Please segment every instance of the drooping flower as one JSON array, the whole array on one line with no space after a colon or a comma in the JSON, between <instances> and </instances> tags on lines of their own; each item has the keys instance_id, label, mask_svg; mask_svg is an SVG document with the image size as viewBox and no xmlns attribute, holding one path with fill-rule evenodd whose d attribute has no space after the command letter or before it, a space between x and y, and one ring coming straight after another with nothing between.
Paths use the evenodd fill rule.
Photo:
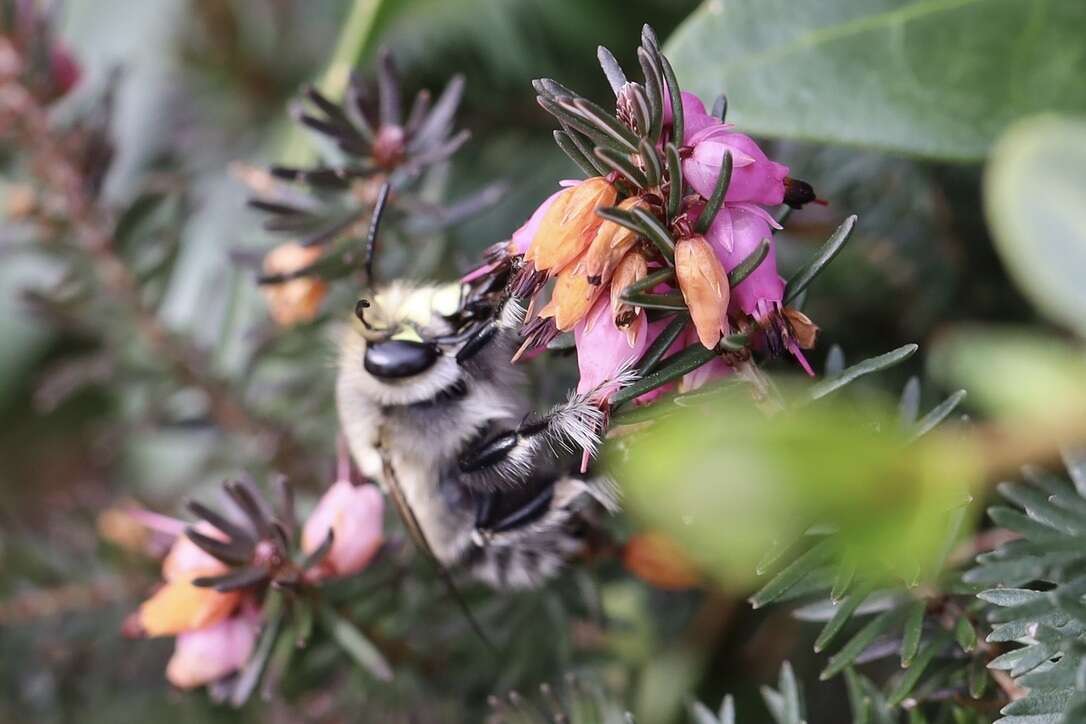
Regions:
<instances>
[{"instance_id":1,"label":"drooping flower","mask_svg":"<svg viewBox=\"0 0 1086 724\"><path fill-rule=\"evenodd\" d=\"M707 237L728 270L733 269L751 254L764 239L769 243L768 254L758 266L732 289L732 312L750 315L765 332L765 338L774 354L787 349L809 374L813 373L801 350L813 347L818 329L811 320L800 312L783 306L785 284L777 270L775 241L771 228L779 226L763 208L753 204L726 205L719 211L707 232Z\"/></svg>"},{"instance_id":2,"label":"drooping flower","mask_svg":"<svg viewBox=\"0 0 1086 724\"><path fill-rule=\"evenodd\" d=\"M305 523L302 535L302 550L308 554L319 549L331 531L333 538L331 547L318 569L323 573L334 576L348 576L358 573L367 566L383 543L383 497L375 485L367 484L356 486L346 479L336 482L326 491Z\"/></svg>"},{"instance_id":3,"label":"drooping flower","mask_svg":"<svg viewBox=\"0 0 1086 724\"><path fill-rule=\"evenodd\" d=\"M750 136L734 131L730 124L717 123L707 126L689 138L688 145L692 146L691 155L682 162L684 180L701 195L707 199L711 196L721 171L725 151L732 155L732 171L725 200L730 203L750 202L767 205L777 205L784 201L786 180L789 171L788 167L770 160Z\"/></svg>"},{"instance_id":4,"label":"drooping flower","mask_svg":"<svg viewBox=\"0 0 1086 724\"><path fill-rule=\"evenodd\" d=\"M577 391L583 395L597 389L602 399L606 399L616 391L604 384L617 378L623 370L628 368L640 359L649 343L648 325L642 314L632 325L632 334L616 326L610 298L601 297L595 304L590 313L574 327L574 331L580 376Z\"/></svg>"},{"instance_id":5,"label":"drooping flower","mask_svg":"<svg viewBox=\"0 0 1086 724\"><path fill-rule=\"evenodd\" d=\"M708 349L715 347L721 336L728 329L727 312L730 291L727 275L712 247L701 235L679 240L675 247L675 270L681 292L688 307L701 344Z\"/></svg>"},{"instance_id":6,"label":"drooping flower","mask_svg":"<svg viewBox=\"0 0 1086 724\"><path fill-rule=\"evenodd\" d=\"M525 255L525 260L533 262L536 270L556 273L580 256L592 241L603 219L595 213L597 208L612 206L617 198L617 189L603 177L593 177L561 191L547 208Z\"/></svg>"},{"instance_id":7,"label":"drooping flower","mask_svg":"<svg viewBox=\"0 0 1086 724\"><path fill-rule=\"evenodd\" d=\"M282 281L262 285L270 316L278 324L285 327L313 320L317 315L328 290L328 284L318 277L309 275L289 278L315 263L323 255L319 246L306 247L296 243L285 243L276 247L265 256L263 267L264 275L288 277Z\"/></svg>"},{"instance_id":8,"label":"drooping flower","mask_svg":"<svg viewBox=\"0 0 1086 724\"><path fill-rule=\"evenodd\" d=\"M637 241L639 237L637 233L626 227L605 219L597 230L583 257L573 266L586 275L590 283L597 286L607 283L618 264ZM630 197L618 204L618 209L627 212L640 208L647 208L648 204L639 197Z\"/></svg>"},{"instance_id":9,"label":"drooping flower","mask_svg":"<svg viewBox=\"0 0 1086 724\"><path fill-rule=\"evenodd\" d=\"M731 271L757 249L758 245L764 240L769 241L769 252L759 266L732 289L732 305L746 314L754 314L761 300L769 302L781 302L784 291L784 283L777 270L775 242L772 227L779 227L768 212L755 204L735 204L722 207L707 231L706 236L727 271Z\"/></svg>"},{"instance_id":10,"label":"drooping flower","mask_svg":"<svg viewBox=\"0 0 1086 724\"><path fill-rule=\"evenodd\" d=\"M637 333L637 327L634 323L638 321L641 317L642 308L622 301L621 297L626 288L646 277L648 273L647 261L643 255L636 251L631 251L625 255L616 268L611 281L610 296L612 313L616 326L625 330L628 337L632 340Z\"/></svg>"},{"instance_id":11,"label":"drooping flower","mask_svg":"<svg viewBox=\"0 0 1086 724\"><path fill-rule=\"evenodd\" d=\"M236 609L243 595L238 591L221 592L212 588L193 585L193 579L220 575L230 570L227 566L201 549L183 535L178 537L163 562L162 571L165 584L140 606L138 616L140 628L148 636L166 636L213 626L226 618ZM220 537L213 527L205 525L197 528L206 535Z\"/></svg>"},{"instance_id":12,"label":"drooping flower","mask_svg":"<svg viewBox=\"0 0 1086 724\"><path fill-rule=\"evenodd\" d=\"M550 300L538 313L541 318L553 318L556 328L561 331L569 331L584 318L602 293L603 286L591 284L587 276L577 269L578 264L572 264L558 274Z\"/></svg>"},{"instance_id":13,"label":"drooping flower","mask_svg":"<svg viewBox=\"0 0 1086 724\"><path fill-rule=\"evenodd\" d=\"M253 609L229 617L215 624L195 630L178 633L174 652L167 665L166 676L170 683L182 689L188 689L212 683L229 675L242 668L252 654L261 623L260 614Z\"/></svg>"}]
</instances>

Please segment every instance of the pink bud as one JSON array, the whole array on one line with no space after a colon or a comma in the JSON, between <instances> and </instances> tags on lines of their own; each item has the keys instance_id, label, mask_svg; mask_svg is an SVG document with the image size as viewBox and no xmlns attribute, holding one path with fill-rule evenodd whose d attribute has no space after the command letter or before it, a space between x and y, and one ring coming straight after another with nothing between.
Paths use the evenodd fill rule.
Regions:
<instances>
[{"instance_id":1,"label":"pink bud","mask_svg":"<svg viewBox=\"0 0 1086 724\"><path fill-rule=\"evenodd\" d=\"M308 554L319 548L331 530L334 536L332 547L321 565L322 572L335 576L348 576L358 573L366 567L383 542L382 528L383 522L383 498L375 485L367 484L356 487L346 480L341 480L334 483L326 492L312 512L304 525L302 539L302 549Z\"/></svg>"},{"instance_id":2,"label":"pink bud","mask_svg":"<svg viewBox=\"0 0 1086 724\"><path fill-rule=\"evenodd\" d=\"M260 627L259 615L254 611L233 616L211 626L178 634L173 655L167 665L166 678L176 687L188 689L214 682L240 669L252 654Z\"/></svg>"},{"instance_id":3,"label":"pink bud","mask_svg":"<svg viewBox=\"0 0 1086 724\"><path fill-rule=\"evenodd\" d=\"M707 199L711 196L720 173L725 151L732 154L732 173L725 199L728 203L751 202L768 205L775 205L783 202L785 190L785 180L789 171L788 167L769 160L759 147L749 136L736 132L727 123L704 127L687 141L693 148L691 155L683 161L683 177L700 194Z\"/></svg>"}]
</instances>

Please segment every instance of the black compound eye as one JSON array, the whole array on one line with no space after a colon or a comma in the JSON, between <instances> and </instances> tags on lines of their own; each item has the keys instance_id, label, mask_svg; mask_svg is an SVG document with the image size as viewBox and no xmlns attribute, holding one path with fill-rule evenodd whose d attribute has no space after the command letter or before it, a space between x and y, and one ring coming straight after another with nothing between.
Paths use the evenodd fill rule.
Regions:
<instances>
[{"instance_id":1,"label":"black compound eye","mask_svg":"<svg viewBox=\"0 0 1086 724\"><path fill-rule=\"evenodd\" d=\"M364 369L377 378L390 379L409 377L425 371L434 365L439 355L438 349L433 343L399 340L369 343L364 356Z\"/></svg>"}]
</instances>

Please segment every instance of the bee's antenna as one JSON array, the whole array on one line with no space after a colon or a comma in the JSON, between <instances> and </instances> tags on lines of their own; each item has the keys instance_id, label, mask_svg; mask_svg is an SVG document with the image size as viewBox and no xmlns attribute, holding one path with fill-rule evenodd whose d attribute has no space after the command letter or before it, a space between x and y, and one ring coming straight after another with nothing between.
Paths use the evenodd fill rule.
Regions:
<instances>
[{"instance_id":1,"label":"bee's antenna","mask_svg":"<svg viewBox=\"0 0 1086 724\"><path fill-rule=\"evenodd\" d=\"M364 268L368 283L373 287L374 277L373 268L377 236L390 191L390 182L385 182L380 188L375 206L371 216L371 221L366 240L364 259Z\"/></svg>"}]
</instances>

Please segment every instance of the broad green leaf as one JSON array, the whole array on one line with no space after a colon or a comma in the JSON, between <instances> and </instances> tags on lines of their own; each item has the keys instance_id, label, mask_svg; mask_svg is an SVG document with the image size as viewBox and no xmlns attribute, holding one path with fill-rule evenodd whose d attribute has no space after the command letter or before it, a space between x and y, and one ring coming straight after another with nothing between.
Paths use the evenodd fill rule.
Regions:
<instances>
[{"instance_id":1,"label":"broad green leaf","mask_svg":"<svg viewBox=\"0 0 1086 724\"><path fill-rule=\"evenodd\" d=\"M997 144L984 178L985 207L996 245L1011 275L1026 294L1047 315L1086 336L1086 208L1086 122L1048 115L1025 120L1008 130Z\"/></svg>"},{"instance_id":2,"label":"broad green leaf","mask_svg":"<svg viewBox=\"0 0 1086 724\"><path fill-rule=\"evenodd\" d=\"M821 0L812 3L789 0L707 0L674 34L665 48L684 87L708 100L723 92L729 96L728 120L748 131L764 135L860 145L931 157L968 160L984 158L997 135L1014 119L1045 110L1076 112L1086 110L1086 43L1086 3L1076 0Z\"/></svg>"},{"instance_id":3,"label":"broad green leaf","mask_svg":"<svg viewBox=\"0 0 1086 724\"><path fill-rule=\"evenodd\" d=\"M908 433L896 425L896 412L889 402L860 405L845 399L825 399L770 416L747 401L723 395L707 404L686 408L654 424L649 434L630 436L611 444L608 460L625 486L630 509L645 522L670 534L711 573L730 583L749 583L760 559L775 541L796 540L814 519L834 524L841 533L828 539L835 555L853 555L859 571L879 569L888 563L910 571L936 553L943 539L947 512L961 504L967 490L976 482L977 462L968 443L934 432L907 448ZM791 572L787 567L766 588L791 588L806 571ZM773 599L764 589L753 600Z\"/></svg>"},{"instance_id":4,"label":"broad green leaf","mask_svg":"<svg viewBox=\"0 0 1086 724\"><path fill-rule=\"evenodd\" d=\"M1032 431L1053 434L1063 431L1073 432L1073 424L1081 423L1086 407L1086 350L1055 337L1013 328L961 328L940 338L929 356L929 365L934 376L944 382L967 387L972 400L998 419L1014 422L1019 433Z\"/></svg>"}]
</instances>

